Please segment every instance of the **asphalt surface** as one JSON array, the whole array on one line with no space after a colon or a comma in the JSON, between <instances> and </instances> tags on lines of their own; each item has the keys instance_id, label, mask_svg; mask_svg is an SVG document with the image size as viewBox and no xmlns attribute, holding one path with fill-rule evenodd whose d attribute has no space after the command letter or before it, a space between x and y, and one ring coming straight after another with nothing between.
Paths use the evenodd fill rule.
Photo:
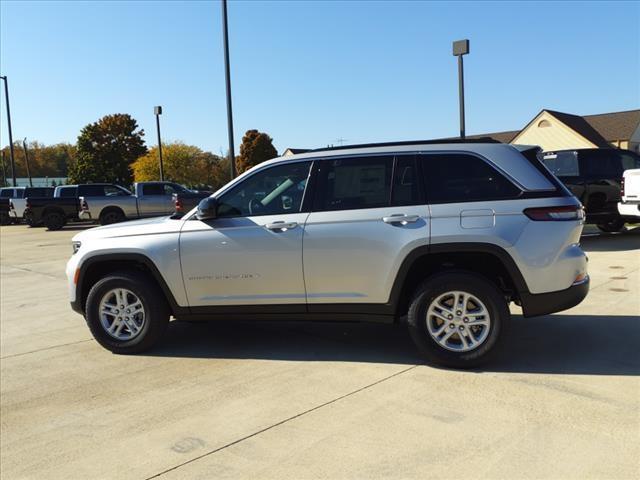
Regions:
<instances>
[{"instance_id":1,"label":"asphalt surface","mask_svg":"<svg viewBox=\"0 0 640 480\"><path fill-rule=\"evenodd\" d=\"M477 371L459 372L423 364L403 327L359 324L233 323L200 324L173 322L161 347L145 355L115 356L93 341L83 319L68 307L64 271L74 230L52 232L15 225L0 228L0 475L1 479L176 478L365 479L380 478L639 479L640 471L640 228L622 234L598 235L591 228L581 241L590 258L591 292L583 303L567 312L526 320L514 314L508 344L499 360Z\"/></svg>"}]
</instances>

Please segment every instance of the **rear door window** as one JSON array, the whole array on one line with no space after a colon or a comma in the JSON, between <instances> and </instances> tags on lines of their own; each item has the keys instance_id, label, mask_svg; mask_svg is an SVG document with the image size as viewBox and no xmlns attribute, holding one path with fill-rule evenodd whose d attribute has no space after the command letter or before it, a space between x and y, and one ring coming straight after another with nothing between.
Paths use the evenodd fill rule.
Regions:
<instances>
[{"instance_id":1,"label":"rear door window","mask_svg":"<svg viewBox=\"0 0 640 480\"><path fill-rule=\"evenodd\" d=\"M4 189L0 191L0 198L12 198L13 196L13 189Z\"/></svg>"},{"instance_id":2,"label":"rear door window","mask_svg":"<svg viewBox=\"0 0 640 480\"><path fill-rule=\"evenodd\" d=\"M580 163L585 175L590 178L621 178L623 173L622 160L620 156L616 150L603 149L601 150L588 150L579 152Z\"/></svg>"},{"instance_id":3,"label":"rear door window","mask_svg":"<svg viewBox=\"0 0 640 480\"><path fill-rule=\"evenodd\" d=\"M77 188L73 187L69 187L71 188L64 188L60 189L60 197L64 198L75 197L77 193Z\"/></svg>"},{"instance_id":4,"label":"rear door window","mask_svg":"<svg viewBox=\"0 0 640 480\"><path fill-rule=\"evenodd\" d=\"M416 160L414 155L404 155L396 157L396 162L394 170L394 176L392 188L392 199L391 206L416 205L423 203L419 186L419 182L417 172Z\"/></svg>"},{"instance_id":5,"label":"rear door window","mask_svg":"<svg viewBox=\"0 0 640 480\"><path fill-rule=\"evenodd\" d=\"M521 194L521 190L495 168L483 159L473 155L465 154L439 154L423 154L418 156L422 171L427 199L431 203L454 203L511 199L516 198Z\"/></svg>"},{"instance_id":6,"label":"rear door window","mask_svg":"<svg viewBox=\"0 0 640 480\"><path fill-rule=\"evenodd\" d=\"M165 195L164 184L142 184L142 191L143 195L148 196L160 196Z\"/></svg>"},{"instance_id":7,"label":"rear door window","mask_svg":"<svg viewBox=\"0 0 640 480\"><path fill-rule=\"evenodd\" d=\"M320 167L318 182L318 194L316 201L315 210L326 211L377 208L388 206L390 201L391 185L393 162L393 156L388 155L384 156L376 156L350 157L323 161Z\"/></svg>"}]
</instances>

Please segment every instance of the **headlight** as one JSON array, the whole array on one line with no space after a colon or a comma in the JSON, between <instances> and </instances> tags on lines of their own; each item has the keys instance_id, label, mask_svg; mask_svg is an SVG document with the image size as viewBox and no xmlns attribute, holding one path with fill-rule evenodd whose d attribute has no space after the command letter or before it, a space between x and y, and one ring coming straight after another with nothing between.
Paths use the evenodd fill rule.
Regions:
<instances>
[{"instance_id":1,"label":"headlight","mask_svg":"<svg viewBox=\"0 0 640 480\"><path fill-rule=\"evenodd\" d=\"M73 254L77 253L81 246L81 242L79 241L73 241L72 244Z\"/></svg>"}]
</instances>

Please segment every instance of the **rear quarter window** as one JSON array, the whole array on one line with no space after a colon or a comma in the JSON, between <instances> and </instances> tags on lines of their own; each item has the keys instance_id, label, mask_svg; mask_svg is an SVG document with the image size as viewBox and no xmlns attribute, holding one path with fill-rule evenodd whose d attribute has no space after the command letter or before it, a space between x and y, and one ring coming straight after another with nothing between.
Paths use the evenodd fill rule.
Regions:
<instances>
[{"instance_id":1,"label":"rear quarter window","mask_svg":"<svg viewBox=\"0 0 640 480\"><path fill-rule=\"evenodd\" d=\"M577 152L560 152L556 153L546 154L541 158L546 167L555 175L560 178L565 177L575 177L580 176L580 170Z\"/></svg>"},{"instance_id":2,"label":"rear quarter window","mask_svg":"<svg viewBox=\"0 0 640 480\"><path fill-rule=\"evenodd\" d=\"M522 193L520 189L495 168L481 158L467 154L424 154L419 156L419 161L421 166L428 203L454 203L511 199L519 197Z\"/></svg>"}]
</instances>

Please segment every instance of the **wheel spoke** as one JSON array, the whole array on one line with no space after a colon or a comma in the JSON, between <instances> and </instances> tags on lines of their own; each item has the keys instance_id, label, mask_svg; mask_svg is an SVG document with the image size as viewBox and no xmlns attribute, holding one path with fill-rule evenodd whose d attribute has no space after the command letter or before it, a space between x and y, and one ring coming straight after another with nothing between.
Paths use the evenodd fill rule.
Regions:
<instances>
[{"instance_id":1,"label":"wheel spoke","mask_svg":"<svg viewBox=\"0 0 640 480\"><path fill-rule=\"evenodd\" d=\"M104 295L98 309L102 326L109 335L120 341L129 340L139 334L142 330L145 323L145 309L143 304L139 297L131 291L125 288L115 288Z\"/></svg>"}]
</instances>

